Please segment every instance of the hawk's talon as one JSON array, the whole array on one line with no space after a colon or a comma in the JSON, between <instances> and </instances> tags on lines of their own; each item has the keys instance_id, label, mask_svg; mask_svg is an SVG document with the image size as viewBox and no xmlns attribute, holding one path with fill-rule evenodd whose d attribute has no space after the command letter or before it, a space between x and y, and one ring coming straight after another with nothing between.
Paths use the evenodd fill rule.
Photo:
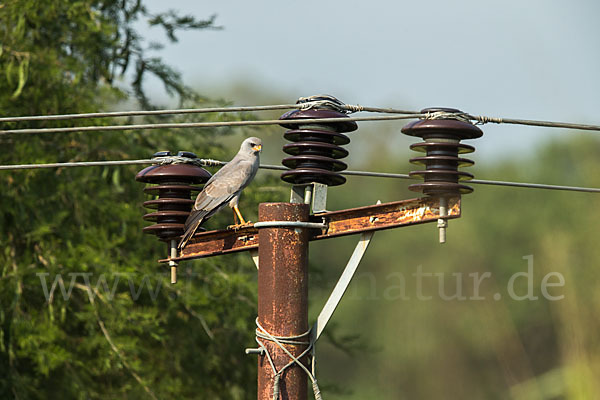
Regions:
<instances>
[{"instance_id":1,"label":"hawk's talon","mask_svg":"<svg viewBox=\"0 0 600 400\"><path fill-rule=\"evenodd\" d=\"M227 226L227 230L229 230L238 231L238 230L252 226L254 224L250 221L246 221L246 222L239 224L231 225Z\"/></svg>"}]
</instances>

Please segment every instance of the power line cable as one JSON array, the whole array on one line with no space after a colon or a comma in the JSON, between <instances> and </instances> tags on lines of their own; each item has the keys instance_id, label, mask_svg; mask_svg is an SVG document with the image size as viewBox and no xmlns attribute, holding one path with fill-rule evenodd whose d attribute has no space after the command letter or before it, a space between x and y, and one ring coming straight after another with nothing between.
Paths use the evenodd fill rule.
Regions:
<instances>
[{"instance_id":1,"label":"power line cable","mask_svg":"<svg viewBox=\"0 0 600 400\"><path fill-rule=\"evenodd\" d=\"M600 131L600 125L573 123L536 120L491 117L483 116L477 116L467 115L468 118L474 121L477 121L482 124L490 123L503 124L510 124L543 127L560 128L582 130Z\"/></svg>"},{"instance_id":2,"label":"power line cable","mask_svg":"<svg viewBox=\"0 0 600 400\"><path fill-rule=\"evenodd\" d=\"M0 165L0 170L12 170L35 169L55 168L76 167L105 166L135 165L141 165L154 163L154 160L144 159L138 160L131 160L109 161L76 162L51 163L37 164L24 164L4 165Z\"/></svg>"},{"instance_id":3,"label":"power line cable","mask_svg":"<svg viewBox=\"0 0 600 400\"><path fill-rule=\"evenodd\" d=\"M75 162L58 163L30 164L0 165L0 170L13 170L34 169L76 167L107 166L134 165L143 165L160 163L160 158L154 159L125 160L111 161ZM472 179L468 183L487 185L550 190L569 191L592 193L600 193L600 188L582 187L559 185L554 185L533 183ZM372 177L414 180L407 174L349 170L340 172L341 175L352 176ZM204 166L217 166L224 165L228 162L218 160L208 159L196 159L196 164ZM263 164L258 168L270 170L286 171L290 169L283 166Z\"/></svg>"},{"instance_id":4,"label":"power line cable","mask_svg":"<svg viewBox=\"0 0 600 400\"><path fill-rule=\"evenodd\" d=\"M370 121L398 120L403 119L413 119L423 117L425 114L409 114L407 115L373 116L359 117L316 118L277 120L253 120L231 121L206 122L186 123L165 123L143 124L121 125L92 126L72 127L22 129L4 130L0 131L0 135L19 134L54 133L59 133L101 131L135 130L152 129L183 128L233 127L244 126L278 125L285 124L311 124L327 122Z\"/></svg>"},{"instance_id":5,"label":"power line cable","mask_svg":"<svg viewBox=\"0 0 600 400\"><path fill-rule=\"evenodd\" d=\"M372 107L339 103L333 103L328 100L305 101L298 104L290 104L247 106L217 107L186 109L172 109L141 111L125 111L73 114L65 114L11 117L1 117L0 122L63 120L111 117L189 114L223 112L246 112L291 109L308 109L318 106L326 106L346 113L361 112L369 112L406 115L406 117L351 117L350 120L359 121L370 121L421 118L449 118L474 121L478 124L494 123L499 124L511 124L583 130L600 131L600 125L508 118L500 117L478 116L460 112L455 113L447 112L424 113L416 111L388 108ZM94 131L107 131L129 129L197 128L206 127L261 125L272 125L280 123L272 120L254 121L234 121L162 124L118 125L25 129L14 129L0 131L0 135L19 133L50 133ZM329 119L325 118L322 122L339 122L339 119L333 118ZM288 120L292 124L295 120Z\"/></svg>"},{"instance_id":6,"label":"power line cable","mask_svg":"<svg viewBox=\"0 0 600 400\"><path fill-rule=\"evenodd\" d=\"M0 122L14 122L37 121L83 119L94 118L119 117L148 116L165 115L193 114L220 112L247 112L273 110L292 109L299 107L295 104L283 104L281 105L247 106L217 107L184 109L138 110L140 111L125 111L103 112L88 113L66 114L45 115L31 116L7 117L0 117Z\"/></svg>"},{"instance_id":7,"label":"power line cable","mask_svg":"<svg viewBox=\"0 0 600 400\"><path fill-rule=\"evenodd\" d=\"M150 116L163 115L193 114L223 112L248 112L291 109L307 109L330 102L316 100L318 101L308 101L303 103L270 105L244 106L211 107L201 108L179 109L144 110L84 113L61 114L28 116L0 117L0 122L15 122L38 121L65 120L114 117ZM419 111L411 111L392 108L370 107L355 105L340 104L335 107L344 112L355 112L359 111L398 114L419 114Z\"/></svg>"},{"instance_id":8,"label":"power line cable","mask_svg":"<svg viewBox=\"0 0 600 400\"><path fill-rule=\"evenodd\" d=\"M501 186L512 187L527 188L540 189L552 190L569 191L584 192L593 193L600 193L600 188L578 187L571 186L553 185L543 184L529 183L513 182L503 181L481 180L474 179L469 181L469 183L487 185Z\"/></svg>"}]
</instances>

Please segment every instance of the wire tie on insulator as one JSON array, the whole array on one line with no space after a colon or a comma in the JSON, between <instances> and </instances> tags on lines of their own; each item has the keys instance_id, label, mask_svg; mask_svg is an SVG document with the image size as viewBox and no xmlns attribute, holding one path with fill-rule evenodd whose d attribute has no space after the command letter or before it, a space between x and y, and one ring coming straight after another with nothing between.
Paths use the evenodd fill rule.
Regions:
<instances>
[{"instance_id":1,"label":"wire tie on insulator","mask_svg":"<svg viewBox=\"0 0 600 400\"><path fill-rule=\"evenodd\" d=\"M478 122L474 123L477 125L489 123L493 123L500 124L504 122L502 118L491 117L485 116L472 116L472 119L474 119Z\"/></svg>"},{"instance_id":2,"label":"wire tie on insulator","mask_svg":"<svg viewBox=\"0 0 600 400\"><path fill-rule=\"evenodd\" d=\"M339 112L344 113L348 113L349 111L346 104L331 95L323 94L304 97L300 97L295 104L300 104L299 109L304 111L312 109L328 109Z\"/></svg>"},{"instance_id":3,"label":"wire tie on insulator","mask_svg":"<svg viewBox=\"0 0 600 400\"><path fill-rule=\"evenodd\" d=\"M471 124L473 124L470 117L467 113L461 112L460 113L443 111L436 111L432 112L428 112L420 119L429 120L452 119Z\"/></svg>"},{"instance_id":4,"label":"wire tie on insulator","mask_svg":"<svg viewBox=\"0 0 600 400\"><path fill-rule=\"evenodd\" d=\"M224 164L224 162L218 160L210 159L201 159L202 166L207 166L211 167L216 166L220 166Z\"/></svg>"},{"instance_id":5,"label":"wire tie on insulator","mask_svg":"<svg viewBox=\"0 0 600 400\"><path fill-rule=\"evenodd\" d=\"M175 155L171 156L164 156L154 157L150 160L155 164L161 165L180 164L190 164L202 167L207 166L211 167L214 166L220 166L226 163L221 161L212 159L202 159L195 157L190 157Z\"/></svg>"},{"instance_id":6,"label":"wire tie on insulator","mask_svg":"<svg viewBox=\"0 0 600 400\"><path fill-rule=\"evenodd\" d=\"M199 166L203 166L203 160L197 158L193 158L181 156L161 156L159 157L155 157L150 160L154 163L160 165L179 164L191 164Z\"/></svg>"},{"instance_id":7,"label":"wire tie on insulator","mask_svg":"<svg viewBox=\"0 0 600 400\"><path fill-rule=\"evenodd\" d=\"M365 108L361 105L352 105L346 104L345 107L346 108L348 112L352 113L357 112L362 112L364 109Z\"/></svg>"}]
</instances>

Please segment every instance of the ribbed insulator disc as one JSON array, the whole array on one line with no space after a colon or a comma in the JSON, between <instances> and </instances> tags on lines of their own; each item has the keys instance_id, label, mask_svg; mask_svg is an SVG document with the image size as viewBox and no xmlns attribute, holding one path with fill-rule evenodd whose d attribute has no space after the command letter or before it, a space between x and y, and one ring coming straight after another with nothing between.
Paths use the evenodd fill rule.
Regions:
<instances>
[{"instance_id":1,"label":"ribbed insulator disc","mask_svg":"<svg viewBox=\"0 0 600 400\"><path fill-rule=\"evenodd\" d=\"M343 134L330 131L319 130L303 129L299 129L295 130L289 130L285 132L284 137L288 140L294 142L306 141L331 143L337 145L345 145L350 143L350 138Z\"/></svg>"},{"instance_id":2,"label":"ribbed insulator disc","mask_svg":"<svg viewBox=\"0 0 600 400\"><path fill-rule=\"evenodd\" d=\"M457 182L461 180L469 180L475 178L472 174L462 171L453 170L449 169L427 169L429 170L417 171L413 171L409 172L409 177L421 177L427 182L437 181L442 182Z\"/></svg>"},{"instance_id":3,"label":"ribbed insulator disc","mask_svg":"<svg viewBox=\"0 0 600 400\"><path fill-rule=\"evenodd\" d=\"M165 240L172 238L176 238L182 235L184 231L184 223L178 224L164 223L147 226L142 229L144 233L150 234L154 234L161 239Z\"/></svg>"},{"instance_id":4,"label":"ribbed insulator disc","mask_svg":"<svg viewBox=\"0 0 600 400\"><path fill-rule=\"evenodd\" d=\"M473 190L471 187L464 185L456 183L446 182L425 182L423 183L415 184L408 186L409 190L417 192L421 192L427 195L435 196L439 195L456 194L467 194L472 192Z\"/></svg>"},{"instance_id":5,"label":"ribbed insulator disc","mask_svg":"<svg viewBox=\"0 0 600 400\"><path fill-rule=\"evenodd\" d=\"M190 199L174 198L159 198L154 200L150 200L143 203L144 207L151 209L156 209L160 208L166 210L187 209L191 210L191 206L194 204L195 200Z\"/></svg>"},{"instance_id":6,"label":"ribbed insulator disc","mask_svg":"<svg viewBox=\"0 0 600 400\"><path fill-rule=\"evenodd\" d=\"M474 165L474 161L465 158L461 158L453 156L439 155L430 155L422 157L416 157L409 160L411 163L419 165L424 165L428 168L438 168L447 166L456 168L463 166L470 166Z\"/></svg>"},{"instance_id":7,"label":"ribbed insulator disc","mask_svg":"<svg viewBox=\"0 0 600 400\"><path fill-rule=\"evenodd\" d=\"M330 143L312 142L299 142L295 143L287 144L283 146L284 152L291 155L313 155L330 157L336 159L344 158L348 155L348 151L341 147Z\"/></svg>"},{"instance_id":8,"label":"ribbed insulator disc","mask_svg":"<svg viewBox=\"0 0 600 400\"><path fill-rule=\"evenodd\" d=\"M144 190L145 193L153 194L157 194L162 193L162 194L175 193L185 193L198 192L202 190L202 187L198 186L184 185L172 184L174 185L163 185L147 186Z\"/></svg>"},{"instance_id":9,"label":"ribbed insulator disc","mask_svg":"<svg viewBox=\"0 0 600 400\"><path fill-rule=\"evenodd\" d=\"M410 149L416 151L425 153L438 154L454 154L458 149L458 154L462 154L471 153L475 151L475 147L465 144L461 143L433 142L421 142L410 145Z\"/></svg>"},{"instance_id":10,"label":"ribbed insulator disc","mask_svg":"<svg viewBox=\"0 0 600 400\"><path fill-rule=\"evenodd\" d=\"M311 155L300 155L298 156L288 157L282 160L282 164L287 167L292 169L301 168L313 168L330 170L335 172L345 170L348 166L343 162L330 157Z\"/></svg>"},{"instance_id":11,"label":"ribbed insulator disc","mask_svg":"<svg viewBox=\"0 0 600 400\"><path fill-rule=\"evenodd\" d=\"M326 171L322 169L308 168L303 169L295 169L281 174L281 179L288 183L297 184L305 184L313 182L318 182L330 186L335 186L340 185L346 182L346 178L339 174L334 172Z\"/></svg>"},{"instance_id":12,"label":"ribbed insulator disc","mask_svg":"<svg viewBox=\"0 0 600 400\"><path fill-rule=\"evenodd\" d=\"M156 222L159 219L165 223L169 222L173 222L175 223L188 218L189 212L185 211L180 211L174 210L176 211L159 211L147 214L143 216L143 220L152 221Z\"/></svg>"}]
</instances>

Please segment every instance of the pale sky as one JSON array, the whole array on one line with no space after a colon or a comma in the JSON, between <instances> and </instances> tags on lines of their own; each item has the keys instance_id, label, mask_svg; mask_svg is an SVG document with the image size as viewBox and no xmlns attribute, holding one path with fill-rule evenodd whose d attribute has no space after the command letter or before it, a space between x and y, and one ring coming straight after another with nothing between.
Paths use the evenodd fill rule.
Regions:
<instances>
[{"instance_id":1,"label":"pale sky","mask_svg":"<svg viewBox=\"0 0 600 400\"><path fill-rule=\"evenodd\" d=\"M459 108L471 114L600 124L600 1L564 1L522 0L474 1L322 1L309 0L292 2L270 1L247 2L217 1L165 1L150 0L145 3L155 11L171 8L203 18L217 13L217 23L225 28L219 31L196 31L181 33L178 45L169 45L161 54L182 73L187 82L201 88L223 87L246 80L266 89L290 95L290 102L301 96L322 93L331 93L346 103L414 109L436 106ZM551 129L487 125L483 128L486 135L476 143L478 154L501 157L508 153L525 154L548 135L565 135L564 131ZM141 30L150 38L160 38L159 30Z\"/></svg>"}]
</instances>

